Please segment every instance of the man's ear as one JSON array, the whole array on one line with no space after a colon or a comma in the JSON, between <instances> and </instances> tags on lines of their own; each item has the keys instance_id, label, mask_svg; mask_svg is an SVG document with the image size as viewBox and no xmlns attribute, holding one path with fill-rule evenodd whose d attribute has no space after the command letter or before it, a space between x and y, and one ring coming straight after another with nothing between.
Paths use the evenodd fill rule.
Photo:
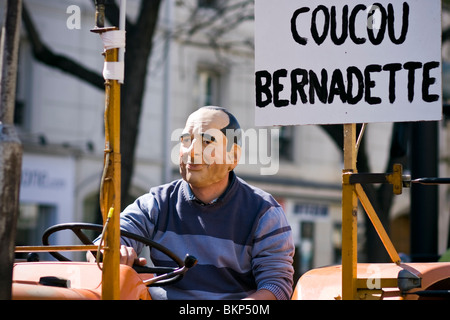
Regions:
<instances>
[{"instance_id":1,"label":"man's ear","mask_svg":"<svg viewBox=\"0 0 450 320\"><path fill-rule=\"evenodd\" d=\"M230 166L230 171L234 169L236 167L240 160L241 154L241 147L235 143L234 143L230 151L228 152L227 153L227 162Z\"/></svg>"}]
</instances>

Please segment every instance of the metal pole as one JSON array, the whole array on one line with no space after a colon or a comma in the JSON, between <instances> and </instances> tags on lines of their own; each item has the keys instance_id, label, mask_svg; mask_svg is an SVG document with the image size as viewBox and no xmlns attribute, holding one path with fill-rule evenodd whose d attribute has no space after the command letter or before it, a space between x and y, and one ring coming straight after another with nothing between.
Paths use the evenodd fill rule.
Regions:
<instances>
[{"instance_id":1,"label":"metal pole","mask_svg":"<svg viewBox=\"0 0 450 320\"><path fill-rule=\"evenodd\" d=\"M120 9L119 28L121 30L125 30L126 28L126 7L127 1L125 0L120 0ZM123 62L125 61L125 48L120 48L119 50L119 54L118 61Z\"/></svg>"},{"instance_id":2,"label":"metal pole","mask_svg":"<svg viewBox=\"0 0 450 320\"><path fill-rule=\"evenodd\" d=\"M0 60L0 175L0 295L1 300L11 299L12 273L14 258L16 227L19 208L19 196L22 160L22 146L14 126L14 112L20 32L22 0L8 0L6 4L6 15L5 24L1 29Z\"/></svg>"},{"instance_id":3,"label":"metal pole","mask_svg":"<svg viewBox=\"0 0 450 320\"><path fill-rule=\"evenodd\" d=\"M437 240L438 228L438 186L423 186L419 184L415 184L411 186L411 249L410 253L413 261L436 261L438 250ZM438 177L438 122L433 121L429 122L418 122L412 124L411 155L411 176L413 180L417 178L428 177Z\"/></svg>"},{"instance_id":4,"label":"metal pole","mask_svg":"<svg viewBox=\"0 0 450 320\"><path fill-rule=\"evenodd\" d=\"M356 165L356 124L344 124L344 166L342 180L342 299L347 300L351 300L356 298L357 289L356 285L357 269L357 205L358 201L355 189L355 185L350 183L349 179L349 175L357 172Z\"/></svg>"},{"instance_id":5,"label":"metal pole","mask_svg":"<svg viewBox=\"0 0 450 320\"><path fill-rule=\"evenodd\" d=\"M364 190L360 184L356 184L355 187L358 198L363 206L367 214L380 238L388 253L392 261L398 265L400 264L401 260L398 253L395 248L388 235L385 229L377 215Z\"/></svg>"},{"instance_id":6,"label":"metal pole","mask_svg":"<svg viewBox=\"0 0 450 320\"><path fill-rule=\"evenodd\" d=\"M171 136L171 128L170 124L171 110L171 77L170 73L171 55L170 51L171 35L173 27L172 12L173 0L168 0L165 5L166 21L166 25L165 52L164 77L163 100L163 139L164 143L162 144L163 148L163 166L162 183L167 183L171 178L171 149L169 143Z\"/></svg>"},{"instance_id":7,"label":"metal pole","mask_svg":"<svg viewBox=\"0 0 450 320\"><path fill-rule=\"evenodd\" d=\"M95 3L96 10L95 15L95 27L98 28L103 28L105 25L105 4L106 0L96 0Z\"/></svg>"},{"instance_id":8,"label":"metal pole","mask_svg":"<svg viewBox=\"0 0 450 320\"><path fill-rule=\"evenodd\" d=\"M104 162L104 169L102 177L100 193L100 204L106 233L105 237L102 273L102 299L107 300L118 300L120 296L120 222L119 218L121 207L121 165L120 142L120 84L118 80L105 78L105 110L104 114L105 124L105 139ZM104 1L96 1L96 26L92 31L100 34L116 30L116 27L104 28L105 10ZM119 62L119 48L113 48L104 50L105 64ZM121 24L124 28L124 13L121 13ZM121 11L126 9L121 5Z\"/></svg>"},{"instance_id":9,"label":"metal pole","mask_svg":"<svg viewBox=\"0 0 450 320\"><path fill-rule=\"evenodd\" d=\"M120 261L120 230L119 217L121 206L120 198L121 172L120 139L120 85L117 80L105 80L106 107L105 112L105 120L109 125L109 141L105 141L105 147L104 166L108 168L105 176L104 185L104 194L102 206L102 210L105 220L109 218L109 226L106 231L103 266L102 299L109 300L119 299L120 295L119 281L120 281L119 269ZM110 49L105 52L105 62L118 62L118 49ZM114 208L113 214L107 218L105 214Z\"/></svg>"}]
</instances>

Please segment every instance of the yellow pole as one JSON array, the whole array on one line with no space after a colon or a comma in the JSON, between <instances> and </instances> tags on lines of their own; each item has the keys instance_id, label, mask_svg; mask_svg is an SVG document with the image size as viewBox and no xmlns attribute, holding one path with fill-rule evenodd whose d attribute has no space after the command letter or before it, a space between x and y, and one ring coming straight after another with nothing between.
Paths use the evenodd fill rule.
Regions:
<instances>
[{"instance_id":1,"label":"yellow pole","mask_svg":"<svg viewBox=\"0 0 450 320\"><path fill-rule=\"evenodd\" d=\"M375 211L366 194L360 184L356 184L355 187L358 198L363 206L367 214L386 249L392 261L397 264L400 264L401 260L396 250L387 233Z\"/></svg>"},{"instance_id":2,"label":"yellow pole","mask_svg":"<svg viewBox=\"0 0 450 320\"><path fill-rule=\"evenodd\" d=\"M344 124L344 166L342 178L342 299L347 300L351 300L356 298L357 289L356 285L357 269L357 205L358 201L354 184L349 184L349 175L357 172L356 165L356 124Z\"/></svg>"},{"instance_id":3,"label":"yellow pole","mask_svg":"<svg viewBox=\"0 0 450 320\"><path fill-rule=\"evenodd\" d=\"M105 83L105 150L104 161L105 171L103 177L101 193L103 193L101 206L104 222L106 222L108 212L111 212L105 238L102 274L103 281L102 288L102 299L107 300L115 300L120 298L120 276L119 272L120 264L120 228L119 215L121 208L120 196L121 176L120 133L120 85L118 80L111 80L107 79ZM118 62L118 48L105 50L105 62ZM114 211L109 210L114 207Z\"/></svg>"}]
</instances>

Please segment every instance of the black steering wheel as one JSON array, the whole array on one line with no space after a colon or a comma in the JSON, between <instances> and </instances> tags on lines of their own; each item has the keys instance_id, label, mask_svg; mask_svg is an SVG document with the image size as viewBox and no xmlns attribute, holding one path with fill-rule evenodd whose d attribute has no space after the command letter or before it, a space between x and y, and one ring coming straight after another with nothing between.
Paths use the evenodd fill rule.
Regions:
<instances>
[{"instance_id":1,"label":"black steering wheel","mask_svg":"<svg viewBox=\"0 0 450 320\"><path fill-rule=\"evenodd\" d=\"M160 286L172 284L179 281L183 277L183 273L173 272L184 266L184 261L166 247L154 241L133 233L131 233L121 229L120 232L121 237L126 237L132 239L152 248L158 250L167 256L179 266L177 267L151 267L134 265L133 268L137 273L150 273L159 275L164 274L170 275L162 280L153 283L147 286ZM84 245L94 245L92 241L82 230L91 230L100 233L104 230L102 225L86 223L65 223L53 226L47 229L42 236L42 241L43 245L49 245L49 237L54 233L65 230L71 230ZM59 261L72 261L58 252L48 252ZM96 258L97 254L97 251L90 251Z\"/></svg>"}]
</instances>

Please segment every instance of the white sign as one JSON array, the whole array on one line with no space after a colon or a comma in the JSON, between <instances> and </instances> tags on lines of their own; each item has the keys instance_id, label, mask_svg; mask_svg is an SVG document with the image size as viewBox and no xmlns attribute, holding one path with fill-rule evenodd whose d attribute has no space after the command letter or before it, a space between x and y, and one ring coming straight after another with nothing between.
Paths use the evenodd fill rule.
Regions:
<instances>
[{"instance_id":1,"label":"white sign","mask_svg":"<svg viewBox=\"0 0 450 320\"><path fill-rule=\"evenodd\" d=\"M441 83L441 2L437 0L378 1L373 4L367 1L303 0L255 0L255 84L256 102L255 119L256 125L336 124L351 123L418 121L440 120L442 116Z\"/></svg>"},{"instance_id":2,"label":"white sign","mask_svg":"<svg viewBox=\"0 0 450 320\"><path fill-rule=\"evenodd\" d=\"M74 212L75 185L76 169L74 157L67 157L49 156L25 153L22 160L22 167L20 191L20 201L24 203L30 203L52 205L57 206L57 223L64 222L75 221Z\"/></svg>"}]
</instances>

